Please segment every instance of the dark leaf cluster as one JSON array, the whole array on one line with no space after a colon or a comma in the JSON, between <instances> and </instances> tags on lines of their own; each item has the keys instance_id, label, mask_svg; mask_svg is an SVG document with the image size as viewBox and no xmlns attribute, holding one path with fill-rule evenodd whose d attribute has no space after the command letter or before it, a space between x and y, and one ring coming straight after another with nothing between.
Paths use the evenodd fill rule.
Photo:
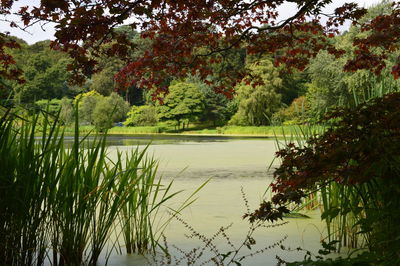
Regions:
<instances>
[{"instance_id":1,"label":"dark leaf cluster","mask_svg":"<svg viewBox=\"0 0 400 266\"><path fill-rule=\"evenodd\" d=\"M234 49L245 49L248 54L264 55L269 54L275 56L275 63L285 65L287 70L296 69L304 70L311 58L316 56L320 50L326 49L337 57L343 55L343 51L333 45L331 38L340 33L337 28L349 20L356 24L367 10L351 3L347 3L337 8L333 14L324 14L322 9L333 1L326 0L285 1L281 0L265 1L260 0L250 1L237 0L233 1L220 0L216 1L168 1L86 0L77 1L65 0L46 0L37 5L31 4L21 7L16 13L20 20L10 19L10 25L24 29L34 24L52 23L56 30L52 47L69 53L74 60L69 66L74 82L83 82L83 78L99 70L97 59L103 54L117 56L123 59L126 65L117 76L119 86L126 88L133 84L143 88L157 87L160 93L168 90L163 81L172 75L178 78L183 78L190 74L197 74L204 82L209 82L208 77L214 73L213 64L224 61L224 52ZM374 33L369 38L354 44L363 52L348 64L348 70L363 68L371 69L377 72L385 55L375 56L369 53L368 46L377 46L376 36L380 35L379 44L389 48L388 53L398 49L395 43L398 37L398 7L395 4L393 13L364 25L362 27ZM228 70L217 73L219 83L213 84L214 90L229 97L235 92L231 88L247 74L240 69L235 71ZM141 56L133 60L130 56L137 46L129 37L129 31L119 31L115 29L124 24L133 31L141 32L141 38L151 40L151 44ZM297 10L285 20L280 20L278 9L288 2L296 2ZM0 1L0 10L2 14L11 15L16 0ZM393 73L397 78L396 65L393 69ZM321 16L329 16L325 23ZM5 46L0 40L0 51Z\"/></svg>"},{"instance_id":2,"label":"dark leaf cluster","mask_svg":"<svg viewBox=\"0 0 400 266\"><path fill-rule=\"evenodd\" d=\"M314 190L331 182L335 182L341 185L348 186L365 183L374 180L392 181L400 176L400 112L399 108L400 98L400 93L392 93L362 104L355 108L341 108L327 114L323 121L331 125L327 131L321 135L309 138L307 147L300 148L292 144L277 152L276 156L282 159L282 163L274 172L274 181L271 185L274 192L276 192L271 201L263 202L258 210L247 216L252 221L256 219L275 221L279 219L288 211L286 207L290 202L299 203L302 197L307 196L305 192Z\"/></svg>"}]
</instances>

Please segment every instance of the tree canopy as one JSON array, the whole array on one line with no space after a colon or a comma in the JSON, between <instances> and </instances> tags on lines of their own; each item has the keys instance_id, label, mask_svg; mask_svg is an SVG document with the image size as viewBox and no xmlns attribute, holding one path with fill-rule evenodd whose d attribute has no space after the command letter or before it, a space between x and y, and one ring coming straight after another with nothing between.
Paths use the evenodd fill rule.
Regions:
<instances>
[{"instance_id":1,"label":"tree canopy","mask_svg":"<svg viewBox=\"0 0 400 266\"><path fill-rule=\"evenodd\" d=\"M203 112L204 108L204 96L196 85L192 83L184 82L180 82L174 81L169 88L169 93L166 97L164 103L159 108L159 118L162 120L175 120L179 128L184 119L185 120L191 121L194 117L198 116ZM185 124L183 122L183 129Z\"/></svg>"},{"instance_id":2,"label":"tree canopy","mask_svg":"<svg viewBox=\"0 0 400 266\"><path fill-rule=\"evenodd\" d=\"M11 26L24 28L39 22L55 24L55 40L50 44L53 48L68 52L74 60L69 66L74 82L82 81L84 75L89 75L98 69L96 57L105 54L121 57L127 65L120 71L118 77L119 85L126 88L133 84L149 89L156 85L159 92L167 90L167 85L163 83L166 77L172 74L178 78L185 78L187 74L194 71L207 83L207 77L213 70L213 64L224 60L223 52L233 48L245 48L248 54L273 54L275 65L284 64L289 70L293 68L304 69L310 58L315 57L322 48L335 56L341 56L345 51L332 45L331 38L339 33L338 27L348 20L358 23L360 31L369 33L353 40L354 51L352 57L347 60L344 69L350 71L367 69L377 74L386 66L385 59L398 48L400 13L399 3L394 3L390 13L379 15L370 20L364 21L360 20L366 12L366 8L361 8L352 2L336 8L332 14L323 14L323 8L334 1L328 0L279 0L267 1L257 0L249 1L237 0L231 1L219 0L215 1L197 0L173 1L83 0L79 1L67 0L45 0L38 5L29 4L20 8L16 13L20 19L9 16ZM0 50L2 65L0 75L6 78L22 80L21 71L12 64L16 62L7 50L20 45L3 31L0 36ZM129 60L131 52L137 46L129 37L127 31L115 30L115 28L126 23L134 30L141 32L141 38L152 40L150 45L136 60ZM218 73L219 79L231 85L241 80L246 75L245 71L222 71ZM288 3L297 3L297 11L283 21L276 10ZM11 0L1 0L0 5L0 14L7 15L12 14L17 1ZM213 87L217 91L232 96L232 87L219 83ZM398 60L393 66L391 71L396 79L400 74L400 68Z\"/></svg>"},{"instance_id":3,"label":"tree canopy","mask_svg":"<svg viewBox=\"0 0 400 266\"><path fill-rule=\"evenodd\" d=\"M279 77L279 74L277 69L273 67L271 60L267 59L262 59L248 65L250 75L259 77L259 80L249 81L250 77L246 77L237 87L237 98L239 102L238 111L232 118L231 123L241 125L253 125L257 126L270 124L272 114L279 109L281 97L277 92L278 88L282 86L282 81Z\"/></svg>"}]
</instances>

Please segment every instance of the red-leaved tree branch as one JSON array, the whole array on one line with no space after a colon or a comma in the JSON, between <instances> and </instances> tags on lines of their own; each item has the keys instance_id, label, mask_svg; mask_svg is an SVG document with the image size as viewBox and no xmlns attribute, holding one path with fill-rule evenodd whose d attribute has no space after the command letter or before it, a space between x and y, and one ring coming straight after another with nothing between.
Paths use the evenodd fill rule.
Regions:
<instances>
[{"instance_id":1,"label":"red-leaved tree branch","mask_svg":"<svg viewBox=\"0 0 400 266\"><path fill-rule=\"evenodd\" d=\"M367 11L350 2L338 8L331 14L324 14L322 10L332 0L319 0L289 1L277 0L261 1L217 0L153 1L139 0L135 1L119 0L42 0L38 6L24 6L17 11L19 21L10 21L11 26L21 25L21 29L36 23L51 23L55 25L55 39L52 43L52 47L66 52L74 59L69 69L75 82L82 82L85 77L98 70L96 58L104 54L121 57L127 64L116 77L120 87L124 88L134 83L140 87L151 88L157 87L159 92L166 92L165 81L167 77L184 77L189 73L197 74L206 82L211 82L206 78L212 74L216 75L220 80L214 89L229 96L233 94L232 86L246 75L245 71L228 71L214 74L212 65L224 59L223 52L232 49L246 49L248 54L269 54L274 57L276 65L284 64L289 72L293 68L303 70L311 59L323 48L336 56L340 56L345 52L335 48L330 39L339 33L338 28L349 20L355 24ZM380 16L367 23L360 25L362 30L371 32L367 38L355 40L355 57L346 64L345 70L369 69L378 74L383 67L387 54L398 49L399 4L393 4L393 13ZM140 58L131 59L130 55L136 46L128 37L127 32L114 30L121 25L130 25L133 30L141 31L141 37L152 39L151 45ZM2 34L0 44L1 61L5 66L14 64L5 48L9 39L7 34ZM282 20L277 11L279 7L290 2L297 4L297 12ZM1 0L0 14L4 15L11 14L17 0ZM4 78L17 79L21 72L6 70L0 73ZM399 74L399 65L394 65L392 74L397 78ZM382 48L378 54L375 48Z\"/></svg>"}]
</instances>

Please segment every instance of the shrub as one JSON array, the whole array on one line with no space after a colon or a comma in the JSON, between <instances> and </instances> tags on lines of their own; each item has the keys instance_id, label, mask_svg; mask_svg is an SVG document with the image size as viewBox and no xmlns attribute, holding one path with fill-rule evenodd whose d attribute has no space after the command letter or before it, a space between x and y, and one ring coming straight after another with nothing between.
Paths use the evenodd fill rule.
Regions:
<instances>
[{"instance_id":1,"label":"shrub","mask_svg":"<svg viewBox=\"0 0 400 266\"><path fill-rule=\"evenodd\" d=\"M61 107L61 100L57 99L53 99L51 100L41 100L37 101L34 103L35 107L35 109L40 110L48 110L48 111L52 116L56 116L59 111Z\"/></svg>"},{"instance_id":2,"label":"shrub","mask_svg":"<svg viewBox=\"0 0 400 266\"><path fill-rule=\"evenodd\" d=\"M309 103L307 101L306 97L302 96L293 100L293 101L290 106L287 107L279 110L279 111L273 114L272 119L272 123L275 124L291 125L296 124L301 124L307 121L308 117L308 113L310 109Z\"/></svg>"},{"instance_id":3,"label":"shrub","mask_svg":"<svg viewBox=\"0 0 400 266\"><path fill-rule=\"evenodd\" d=\"M93 117L93 113L96 106L98 102L102 100L104 97L97 92L95 91L88 91L90 92L79 94L77 95L74 100L74 105L78 104L79 106L79 118L83 123L90 124L94 124Z\"/></svg>"},{"instance_id":4,"label":"shrub","mask_svg":"<svg viewBox=\"0 0 400 266\"><path fill-rule=\"evenodd\" d=\"M131 109L127 115L127 119L124 123L125 126L151 126L156 125L158 121L156 108L154 106L144 105L142 106L132 106Z\"/></svg>"},{"instance_id":5,"label":"shrub","mask_svg":"<svg viewBox=\"0 0 400 266\"><path fill-rule=\"evenodd\" d=\"M129 109L129 104L121 97L115 93L111 93L111 95L107 97L102 98L96 105L93 111L92 117L93 123L96 128L101 131L111 128L113 125L113 123L121 121L124 119Z\"/></svg>"},{"instance_id":6,"label":"shrub","mask_svg":"<svg viewBox=\"0 0 400 266\"><path fill-rule=\"evenodd\" d=\"M61 107L60 114L60 120L65 124L71 124L74 120L74 112L73 107L72 100L65 97L61 99L60 106Z\"/></svg>"}]
</instances>

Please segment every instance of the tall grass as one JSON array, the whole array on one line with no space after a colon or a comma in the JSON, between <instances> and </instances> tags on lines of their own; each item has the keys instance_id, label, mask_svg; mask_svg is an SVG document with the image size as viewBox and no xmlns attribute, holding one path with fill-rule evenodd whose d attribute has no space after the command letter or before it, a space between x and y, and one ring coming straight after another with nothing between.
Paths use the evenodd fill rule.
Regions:
<instances>
[{"instance_id":1,"label":"tall grass","mask_svg":"<svg viewBox=\"0 0 400 266\"><path fill-rule=\"evenodd\" d=\"M156 173L158 165L157 162L151 159L145 159L141 171L136 172L139 181L134 185L134 189L142 193L131 194L126 204L122 210L121 215L121 223L123 226L123 233L127 254L134 253L134 252L143 253L149 249L154 250L156 246L157 241L154 230L157 230L154 226L156 219L155 217L163 203L176 194L176 193L169 194L172 184L172 180L165 188L161 183L161 178L156 179ZM131 160L135 161L144 154L134 152L131 157ZM127 161L127 165L133 162ZM123 175L127 174L126 171Z\"/></svg>"},{"instance_id":2,"label":"tall grass","mask_svg":"<svg viewBox=\"0 0 400 266\"><path fill-rule=\"evenodd\" d=\"M138 177L139 182L134 185L134 189L141 193L131 194L122 210L120 218L122 227L126 250L128 254L136 252L141 254L148 250L155 251L157 246L163 248L157 244L161 236L172 218L168 214L168 218L160 217L160 213L163 212L163 204L182 191L170 192L174 181L170 181L167 185L161 185L162 178L156 176L158 164L155 160L148 158L143 160L142 169L135 173ZM194 201L193 196L209 181L206 181L188 197L174 210L168 209L177 215ZM140 157L144 155L135 151L130 158L133 162L142 160ZM127 160L127 164L133 163ZM123 175L128 173L124 171Z\"/></svg>"},{"instance_id":3,"label":"tall grass","mask_svg":"<svg viewBox=\"0 0 400 266\"><path fill-rule=\"evenodd\" d=\"M319 189L309 193L302 204L294 206L292 212L320 208L321 212L321 218L326 222L327 235L326 237L329 242L336 241L336 247L339 252L342 247L356 248L364 246L369 240L369 234L359 234L361 228L358 223L360 219L361 205L363 202L363 196L369 193L367 187L363 186L344 186L335 182L330 182L326 184L320 184ZM290 143L294 143L299 149L308 145L307 139L315 138L324 133L327 127L320 125L319 126L309 125L310 126L294 127L286 134L284 127L279 133L283 134L275 137L277 150L285 149Z\"/></svg>"},{"instance_id":4,"label":"tall grass","mask_svg":"<svg viewBox=\"0 0 400 266\"><path fill-rule=\"evenodd\" d=\"M393 228L380 231L383 227L379 223L379 217L393 217L396 213L395 206L392 211L387 206L391 204L396 201L388 196L384 191L390 191L396 188L390 188L390 179L383 181L379 179L373 179L367 182L360 184L342 184L334 181L332 176L332 181L327 183L319 184L319 191L311 194L314 201L309 198L301 207L315 207L317 202L314 199L318 199L318 204L321 209L321 218L325 221L327 228L327 238L329 242L335 241L337 250L340 251L342 247L355 248L376 246L377 236L382 235L380 241L385 244L390 237L387 232L396 232L397 229L389 219L386 223ZM354 94L354 103L357 105L377 97L381 97L388 92L399 90L395 85L387 86L383 81L366 90L363 95ZM278 149L284 149L288 143L296 143L298 147L308 145L307 140L317 136L308 134L303 130L299 130L298 133L285 135L282 142L278 142ZM387 165L383 164L376 167L377 173L383 172L394 162L387 162ZM373 141L365 145L380 145L379 141L384 140L371 138ZM341 179L336 177L337 180Z\"/></svg>"},{"instance_id":5,"label":"tall grass","mask_svg":"<svg viewBox=\"0 0 400 266\"><path fill-rule=\"evenodd\" d=\"M359 222L361 218L366 214L362 212L367 202L363 201L364 196L369 194L368 188L364 185L344 186L335 182L331 182L326 185L320 187L321 212L322 212L321 218L324 220L327 226L327 238L329 242L335 241L337 250L340 251L342 247L355 248L365 247L369 243L370 234L368 233L360 234L361 228Z\"/></svg>"},{"instance_id":6,"label":"tall grass","mask_svg":"<svg viewBox=\"0 0 400 266\"><path fill-rule=\"evenodd\" d=\"M0 197L0 221L2 230L0 235L1 257L6 265L42 265L45 259L49 242L49 219L54 201L53 193L57 188L59 177L58 163L59 153L63 144L58 137L60 133L57 127L52 126L47 134L47 124L45 124L40 146L36 143L35 134L38 118L36 116L32 122L21 120L16 124L10 110L3 115L0 121Z\"/></svg>"},{"instance_id":7,"label":"tall grass","mask_svg":"<svg viewBox=\"0 0 400 266\"><path fill-rule=\"evenodd\" d=\"M292 136L297 136L300 131L306 131L310 129L310 126L306 125L294 125L292 126L262 126L258 127L254 126L228 126L219 128L220 134L224 134L259 135L268 136L281 136L285 137ZM319 126L315 125L311 127L313 130L317 130Z\"/></svg>"},{"instance_id":8,"label":"tall grass","mask_svg":"<svg viewBox=\"0 0 400 266\"><path fill-rule=\"evenodd\" d=\"M112 161L107 157L106 136L96 137L93 142L85 142L79 135L78 120L75 124L73 146L67 150L64 146L64 133L56 120L51 122L47 115L40 119L38 115L30 121L18 119L9 109L0 119L0 257L5 265L43 265L46 260L55 265L96 265L100 255L109 241L112 233L120 227L120 217L124 216L135 222L135 232L140 232L140 236L130 240L132 245L139 248L142 252L149 248L148 243L152 246L156 245L152 224L145 220L152 214L154 220L156 215L155 206L160 206L177 193L171 193L171 183L164 190L160 179L155 181L157 166L156 161L146 157L146 149L140 151L136 149L124 157L119 153L117 159ZM144 217L145 222L136 219L135 212ZM121 229L126 229L127 224L123 224ZM132 205L133 199L137 202ZM41 136L37 137L39 131Z\"/></svg>"},{"instance_id":9,"label":"tall grass","mask_svg":"<svg viewBox=\"0 0 400 266\"><path fill-rule=\"evenodd\" d=\"M314 138L322 134L326 130L326 126L322 125L308 124L310 125L295 125L288 127L281 127L274 131L275 145L276 150L280 150L285 149L288 145L292 143L296 144L296 146L301 148L307 146L307 142L310 138ZM320 206L319 199L319 195L316 191L308 194L303 203L299 205L292 205L292 213L300 211L304 209L309 210L318 208ZM273 160L268 168L271 168L274 162Z\"/></svg>"},{"instance_id":10,"label":"tall grass","mask_svg":"<svg viewBox=\"0 0 400 266\"><path fill-rule=\"evenodd\" d=\"M360 104L368 101L374 98L382 97L386 94L393 92L399 92L399 85L397 81L392 79L385 76L378 76L376 77L368 77L371 79L370 86L366 88L361 91L357 91L354 87L352 90L353 98L353 104L356 106Z\"/></svg>"}]
</instances>

